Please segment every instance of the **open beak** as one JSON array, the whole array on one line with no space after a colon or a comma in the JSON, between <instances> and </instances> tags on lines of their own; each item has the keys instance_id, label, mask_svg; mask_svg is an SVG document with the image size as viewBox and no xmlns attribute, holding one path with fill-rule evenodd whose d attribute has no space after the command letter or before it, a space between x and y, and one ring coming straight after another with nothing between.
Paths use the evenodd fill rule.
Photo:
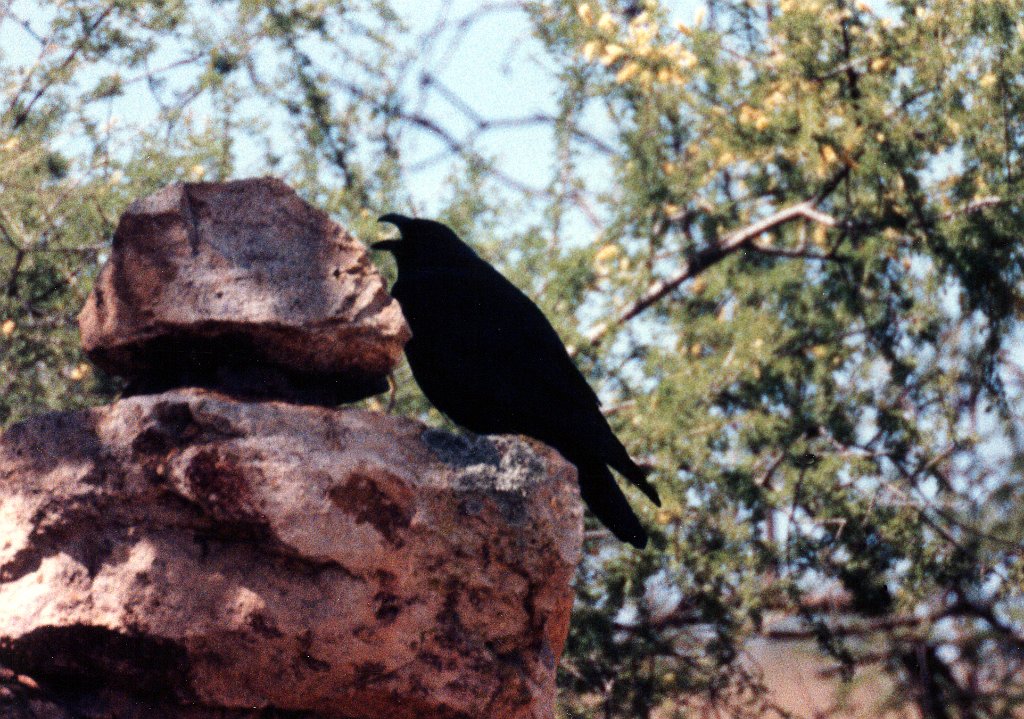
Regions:
<instances>
[{"instance_id":1,"label":"open beak","mask_svg":"<svg viewBox=\"0 0 1024 719\"><path fill-rule=\"evenodd\" d=\"M378 222L393 224L398 227L400 231L404 224L408 223L412 219L403 215L395 213L389 213L383 215L378 218ZM401 239L391 239L374 243L370 245L370 249L374 251L393 251L400 245Z\"/></svg>"},{"instance_id":2,"label":"open beak","mask_svg":"<svg viewBox=\"0 0 1024 719\"><path fill-rule=\"evenodd\" d=\"M369 246L372 251L388 251L392 252L399 246L401 241L398 239L393 239L389 240L386 240L373 243Z\"/></svg>"},{"instance_id":3,"label":"open beak","mask_svg":"<svg viewBox=\"0 0 1024 719\"><path fill-rule=\"evenodd\" d=\"M412 221L412 218L396 213L388 213L378 217L378 222L384 223L384 222L396 225L400 228L404 225Z\"/></svg>"}]
</instances>

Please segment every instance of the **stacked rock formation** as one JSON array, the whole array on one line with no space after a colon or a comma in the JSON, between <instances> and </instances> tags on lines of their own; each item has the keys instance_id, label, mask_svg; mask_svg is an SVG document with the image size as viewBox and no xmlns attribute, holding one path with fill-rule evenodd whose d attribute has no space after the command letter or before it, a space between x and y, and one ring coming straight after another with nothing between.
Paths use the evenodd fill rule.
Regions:
<instances>
[{"instance_id":1,"label":"stacked rock formation","mask_svg":"<svg viewBox=\"0 0 1024 719\"><path fill-rule=\"evenodd\" d=\"M111 259L103 269L80 317L82 344L89 358L106 371L127 378L129 395L181 386L213 387L249 398L270 397L333 405L383 392L388 371L397 364L410 333L396 302L390 296L360 242L278 180L268 178L224 183L177 184L133 203L123 215L114 237Z\"/></svg>"},{"instance_id":2,"label":"stacked rock formation","mask_svg":"<svg viewBox=\"0 0 1024 719\"><path fill-rule=\"evenodd\" d=\"M572 466L544 446L512 437L464 438L429 429L416 421L359 410L317 406L374 392L399 358L408 330L360 244L274 179L174 186L130 206L118 230L114 250L82 315L83 342L95 362L128 378L135 394L105 407L38 417L10 428L0 439L0 717L238 718L273 717L552 718L556 665L566 636L572 595L569 583L580 554L582 514Z\"/></svg>"}]
</instances>

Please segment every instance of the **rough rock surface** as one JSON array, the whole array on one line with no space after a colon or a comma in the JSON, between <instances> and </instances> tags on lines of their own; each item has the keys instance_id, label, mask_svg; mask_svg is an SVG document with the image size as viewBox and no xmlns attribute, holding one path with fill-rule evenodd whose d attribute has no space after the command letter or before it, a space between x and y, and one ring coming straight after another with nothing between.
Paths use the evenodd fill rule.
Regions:
<instances>
[{"instance_id":1,"label":"rough rock surface","mask_svg":"<svg viewBox=\"0 0 1024 719\"><path fill-rule=\"evenodd\" d=\"M391 298L362 245L322 212L307 204L279 179L267 178L229 182L174 184L131 204L119 221L111 253L79 318L83 346L90 358L107 371L128 378L130 395L190 385L217 388L245 397L273 397L332 405L384 391L387 373L397 364L410 333L396 302Z\"/></svg>"},{"instance_id":2,"label":"rough rock surface","mask_svg":"<svg viewBox=\"0 0 1024 719\"><path fill-rule=\"evenodd\" d=\"M548 448L507 437L466 439L426 428L416 421L356 410L338 410L274 402L242 403L206 390L190 389L124 399L110 406L77 412L48 414L14 426L0 438L0 712L0 717L173 717L180 719L319 716L388 719L551 719L556 668L566 634L573 597L569 582L580 555L582 513L572 467Z\"/></svg>"}]
</instances>

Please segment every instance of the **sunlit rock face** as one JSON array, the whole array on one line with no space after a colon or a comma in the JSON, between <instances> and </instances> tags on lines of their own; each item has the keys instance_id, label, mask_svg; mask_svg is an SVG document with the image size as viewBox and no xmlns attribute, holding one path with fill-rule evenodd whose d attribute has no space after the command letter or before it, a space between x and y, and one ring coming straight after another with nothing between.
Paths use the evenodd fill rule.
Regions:
<instances>
[{"instance_id":1,"label":"sunlit rock face","mask_svg":"<svg viewBox=\"0 0 1024 719\"><path fill-rule=\"evenodd\" d=\"M187 386L214 388L245 398L276 398L330 405L379 393L387 388L386 375L399 361L410 334L399 307L389 295L363 244L277 179L265 178L219 183L174 184L131 204L119 221L111 253L79 318L83 347L90 358L107 372L127 378L129 395Z\"/></svg>"},{"instance_id":2,"label":"sunlit rock face","mask_svg":"<svg viewBox=\"0 0 1024 719\"><path fill-rule=\"evenodd\" d=\"M548 448L509 437L467 439L428 429L416 421L371 412L274 402L245 403L208 390L190 389L133 397L90 410L44 415L13 426L0 441L0 717L186 717L190 719L284 716L288 717L533 719L553 717L556 664L565 640L572 601L570 579L580 556L582 515L573 467Z\"/></svg>"}]
</instances>

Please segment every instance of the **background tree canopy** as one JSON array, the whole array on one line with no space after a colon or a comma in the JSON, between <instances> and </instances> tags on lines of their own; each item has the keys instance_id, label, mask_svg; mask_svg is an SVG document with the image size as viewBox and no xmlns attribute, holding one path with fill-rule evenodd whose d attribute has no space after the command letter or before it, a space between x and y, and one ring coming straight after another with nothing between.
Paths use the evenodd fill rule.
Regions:
<instances>
[{"instance_id":1,"label":"background tree canopy","mask_svg":"<svg viewBox=\"0 0 1024 719\"><path fill-rule=\"evenodd\" d=\"M1 0L0 22L0 422L5 426L35 412L109 402L119 388L83 361L74 322L126 203L171 181L276 173L367 240L383 210L436 211L541 304L574 352L631 452L656 467L665 508L644 516L656 539L646 553L624 548L593 524L580 573L575 619L562 673L564 717L674 717L695 713L694 695L754 714L771 711L748 647L756 635L814 638L847 679L879 667L893 680L887 706L913 705L925 717L1019 716L1024 699L1024 438L1021 434L1024 138L1024 4L1017 0L902 1L782 0L712 1L699 10L655 2L518 1L469 5L466 14L440 12L425 29L407 27L404 4L375 0ZM543 75L551 111L493 114L444 81L443 68L479 22L493 29L508 21L529 28L529 64L510 62L505 78ZM552 155L524 181L492 149L515 146L526 128L549 139ZM397 410L439 421L403 370Z\"/></svg>"}]
</instances>

